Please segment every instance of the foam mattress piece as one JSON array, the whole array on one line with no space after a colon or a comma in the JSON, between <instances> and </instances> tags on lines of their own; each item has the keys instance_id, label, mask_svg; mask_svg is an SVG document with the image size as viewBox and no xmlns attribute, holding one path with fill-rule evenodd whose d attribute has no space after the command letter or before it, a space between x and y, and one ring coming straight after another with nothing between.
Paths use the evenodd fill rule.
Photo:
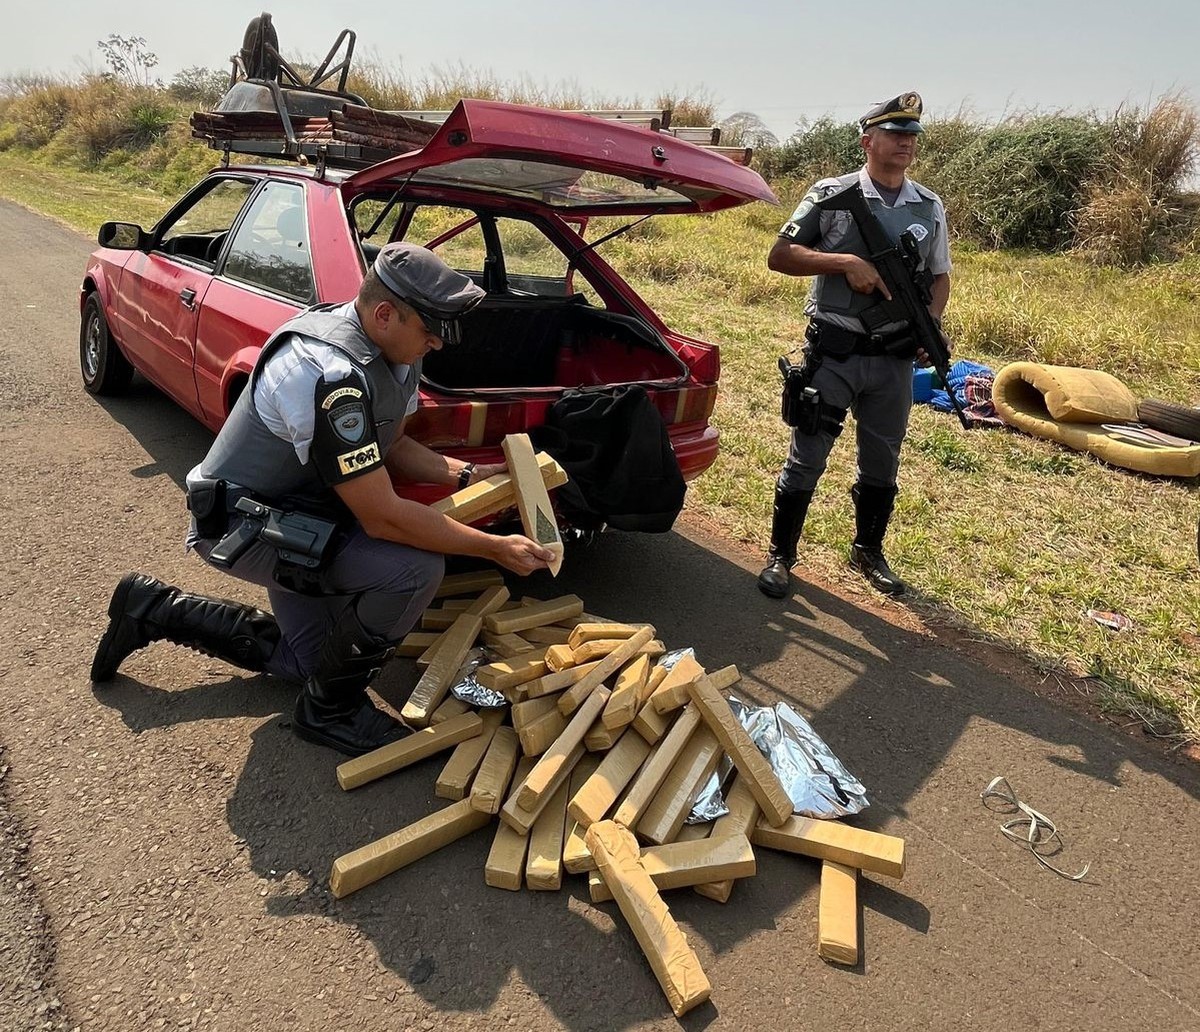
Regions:
<instances>
[{"instance_id":1,"label":"foam mattress piece","mask_svg":"<svg viewBox=\"0 0 1200 1032\"><path fill-rule=\"evenodd\" d=\"M1116 378L1101 372L1020 362L1003 367L997 375L993 387L993 401L1003 422L1031 435L1056 442L1074 450L1085 451L1113 465L1154 475L1184 477L1200 476L1200 444L1181 446L1140 439L1123 432L1120 423L1136 422L1136 399L1129 408L1124 406L1124 394L1134 397ZM1055 413L1083 413L1087 419L1065 419ZM1111 390L1108 381L1116 384L1121 390Z\"/></svg>"},{"instance_id":2,"label":"foam mattress piece","mask_svg":"<svg viewBox=\"0 0 1200 1032\"><path fill-rule=\"evenodd\" d=\"M1019 362L1004 368L1010 376L1018 376L1030 384L1043 396L1045 408L1051 418L1061 422L1095 424L1132 422L1137 420L1137 397L1119 380L1110 374L1097 370Z\"/></svg>"}]
</instances>

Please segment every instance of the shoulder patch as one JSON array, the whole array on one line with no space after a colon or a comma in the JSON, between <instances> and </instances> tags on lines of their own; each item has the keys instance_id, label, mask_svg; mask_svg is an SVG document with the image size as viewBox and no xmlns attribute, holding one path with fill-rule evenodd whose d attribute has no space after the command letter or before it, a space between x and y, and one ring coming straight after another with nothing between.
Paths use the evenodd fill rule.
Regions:
<instances>
[{"instance_id":1,"label":"shoulder patch","mask_svg":"<svg viewBox=\"0 0 1200 1032\"><path fill-rule=\"evenodd\" d=\"M379 464L381 460L379 448L377 442L372 442L371 444L358 450L337 455L338 471L344 476L368 469Z\"/></svg>"},{"instance_id":2,"label":"shoulder patch","mask_svg":"<svg viewBox=\"0 0 1200 1032\"><path fill-rule=\"evenodd\" d=\"M377 438L370 396L366 383L355 370L330 382L323 376L315 387L315 422L310 458L324 483L333 486L382 464L382 454Z\"/></svg>"}]
</instances>

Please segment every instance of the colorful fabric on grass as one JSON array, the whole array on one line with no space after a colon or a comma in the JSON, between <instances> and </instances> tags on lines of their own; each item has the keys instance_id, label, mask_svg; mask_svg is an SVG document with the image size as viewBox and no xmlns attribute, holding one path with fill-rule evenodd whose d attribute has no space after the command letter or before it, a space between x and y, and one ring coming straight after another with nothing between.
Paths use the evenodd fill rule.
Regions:
<instances>
[{"instance_id":1,"label":"colorful fabric on grass","mask_svg":"<svg viewBox=\"0 0 1200 1032\"><path fill-rule=\"evenodd\" d=\"M968 421L977 426L1001 427L1005 425L996 410L992 397L992 391L995 375L991 368L982 364L960 359L952 365L949 371L948 388L954 391L966 414ZM928 403L938 411L950 413L954 410L946 389L934 389Z\"/></svg>"}]
</instances>

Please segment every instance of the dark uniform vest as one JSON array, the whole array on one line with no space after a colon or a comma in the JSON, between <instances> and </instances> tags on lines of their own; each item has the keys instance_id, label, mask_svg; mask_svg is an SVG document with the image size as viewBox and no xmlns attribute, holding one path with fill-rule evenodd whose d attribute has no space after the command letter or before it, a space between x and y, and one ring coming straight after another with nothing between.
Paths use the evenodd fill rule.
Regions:
<instances>
[{"instance_id":1,"label":"dark uniform vest","mask_svg":"<svg viewBox=\"0 0 1200 1032\"><path fill-rule=\"evenodd\" d=\"M366 387L371 404L380 454L387 454L420 381L420 362L409 367L405 380L397 381L388 362L354 319L332 312L342 305L317 305L283 324L264 344L251 377L198 470L204 478L221 480L245 489L265 501L287 502L294 507L315 512L326 511L334 500L332 490L324 484L311 460L302 466L292 443L277 436L267 427L253 405L253 393L266 361L284 345L291 334L298 334L332 346L349 359Z\"/></svg>"},{"instance_id":2,"label":"dark uniform vest","mask_svg":"<svg viewBox=\"0 0 1200 1032\"><path fill-rule=\"evenodd\" d=\"M890 207L878 197L867 196L866 201L890 238L896 242L905 230L917 225L926 233L915 232L923 267L928 264L936 226L936 196L924 187L913 183L923 200ZM857 319L862 311L878 303L880 297L852 291L844 275L820 275L815 278L810 297L815 315L832 314ZM839 220L838 229L845 235L830 247L821 246L822 250L833 253L850 253L869 260L870 255L851 215L847 212L837 212L834 217ZM838 187L830 187L829 192L858 183L860 172L855 172L837 178Z\"/></svg>"}]
</instances>

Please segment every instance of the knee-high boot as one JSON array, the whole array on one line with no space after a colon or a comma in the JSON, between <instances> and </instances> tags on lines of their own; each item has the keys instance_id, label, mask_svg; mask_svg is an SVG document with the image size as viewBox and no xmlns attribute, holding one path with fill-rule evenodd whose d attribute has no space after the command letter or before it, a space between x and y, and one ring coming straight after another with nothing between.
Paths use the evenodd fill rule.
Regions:
<instances>
[{"instance_id":1,"label":"knee-high boot","mask_svg":"<svg viewBox=\"0 0 1200 1032\"><path fill-rule=\"evenodd\" d=\"M255 672L263 671L281 637L278 626L271 615L255 608L228 601L188 593L144 574L130 573L121 579L111 599L108 611L110 622L98 645L91 667L92 682L105 682L112 679L121 663L133 652L155 641L165 640L191 648Z\"/></svg>"},{"instance_id":2,"label":"knee-high boot","mask_svg":"<svg viewBox=\"0 0 1200 1032\"><path fill-rule=\"evenodd\" d=\"M772 598L783 598L788 594L790 583L790 570L796 564L798 542L813 494L812 490L796 492L784 492L777 484L773 512L771 539L766 564L758 577L757 584L762 592Z\"/></svg>"},{"instance_id":3,"label":"knee-high boot","mask_svg":"<svg viewBox=\"0 0 1200 1032\"><path fill-rule=\"evenodd\" d=\"M850 550L850 563L863 574L876 589L888 595L901 595L907 589L904 581L891 570L883 554L882 543L892 513L897 492L896 487L884 487L856 484L850 489L856 510L856 536Z\"/></svg>"},{"instance_id":4,"label":"knee-high boot","mask_svg":"<svg viewBox=\"0 0 1200 1032\"><path fill-rule=\"evenodd\" d=\"M295 707L293 729L301 738L331 747L347 755L357 756L404 737L411 732L403 724L376 708L366 691L394 650L393 644L373 635L362 626L352 601L338 618L321 648L314 670L305 683Z\"/></svg>"}]
</instances>

